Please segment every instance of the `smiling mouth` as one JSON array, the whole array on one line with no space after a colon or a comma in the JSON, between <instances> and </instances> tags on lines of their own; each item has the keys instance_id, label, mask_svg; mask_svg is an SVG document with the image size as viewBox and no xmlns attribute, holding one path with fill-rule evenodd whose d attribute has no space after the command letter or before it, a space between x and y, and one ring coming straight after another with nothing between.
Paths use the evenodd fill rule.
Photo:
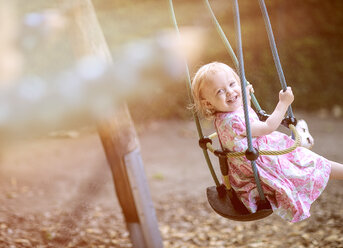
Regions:
<instances>
[{"instance_id":1,"label":"smiling mouth","mask_svg":"<svg viewBox=\"0 0 343 248\"><path fill-rule=\"evenodd\" d=\"M233 103L237 100L238 96L234 96L236 97L233 97L227 100L228 103Z\"/></svg>"}]
</instances>

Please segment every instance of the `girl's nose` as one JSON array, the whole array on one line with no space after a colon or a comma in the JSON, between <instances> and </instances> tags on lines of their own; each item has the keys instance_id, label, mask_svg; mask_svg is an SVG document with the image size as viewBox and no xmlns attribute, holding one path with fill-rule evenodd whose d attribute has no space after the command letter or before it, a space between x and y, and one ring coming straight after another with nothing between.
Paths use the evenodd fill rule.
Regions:
<instances>
[{"instance_id":1,"label":"girl's nose","mask_svg":"<svg viewBox=\"0 0 343 248\"><path fill-rule=\"evenodd\" d=\"M227 95L231 95L233 92L234 91L230 88L229 87L226 91Z\"/></svg>"}]
</instances>

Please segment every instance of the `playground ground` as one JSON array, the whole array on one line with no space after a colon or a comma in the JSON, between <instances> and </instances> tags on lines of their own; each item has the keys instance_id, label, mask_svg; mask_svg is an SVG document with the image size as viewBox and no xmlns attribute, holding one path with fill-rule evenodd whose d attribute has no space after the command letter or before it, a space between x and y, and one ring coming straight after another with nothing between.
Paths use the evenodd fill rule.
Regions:
<instances>
[{"instance_id":1,"label":"playground ground","mask_svg":"<svg viewBox=\"0 0 343 248\"><path fill-rule=\"evenodd\" d=\"M89 128L75 132L71 131L2 146L0 161L0 247L131 247L129 239L116 197L110 173L100 141L94 129ZM165 247L271 247L343 247L343 182L335 181L330 182L325 192L312 207L312 215L308 220L295 224L288 223L273 215L263 220L246 223L229 221L214 214L207 203L205 193L206 187L213 184L201 152L197 145L197 140L194 122L171 120L154 122L137 127L140 139L143 160ZM343 161L342 146L343 119L325 118L312 114L299 114L307 120L315 140L315 151L333 160Z\"/></svg>"}]
</instances>

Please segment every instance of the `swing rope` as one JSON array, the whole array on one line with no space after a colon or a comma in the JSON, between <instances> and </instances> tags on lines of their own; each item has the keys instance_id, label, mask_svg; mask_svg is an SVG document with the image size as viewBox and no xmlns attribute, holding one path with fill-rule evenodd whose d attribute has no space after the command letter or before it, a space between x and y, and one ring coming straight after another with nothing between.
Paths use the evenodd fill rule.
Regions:
<instances>
[{"instance_id":1,"label":"swing rope","mask_svg":"<svg viewBox=\"0 0 343 248\"><path fill-rule=\"evenodd\" d=\"M232 60L236 69L236 71L239 71L239 63L237 58L232 48L232 47L218 21L214 13L208 0L204 0L205 4L206 5L211 16L213 22L220 37L224 44L224 45ZM257 112L259 112L262 110L258 102L258 101L253 93L251 93L251 99L254 106ZM246 78L243 79L246 80ZM250 83L248 82L247 82L248 84Z\"/></svg>"},{"instance_id":2,"label":"swing rope","mask_svg":"<svg viewBox=\"0 0 343 248\"><path fill-rule=\"evenodd\" d=\"M203 148L202 150L208 167L210 171L212 177L217 187L219 187L220 183L213 168L208 152L206 148ZM191 93L191 82L189 70L186 58L184 58L184 62L186 71L187 81L187 90L189 99L192 105L193 103L194 105L194 100ZM181 37L176 18L172 0L169 0L170 10L171 15L174 26L176 31L177 37L177 38L180 42L181 38ZM198 134L200 140L204 139L204 137L201 126L199 118L196 112L193 109L192 114L195 121Z\"/></svg>"},{"instance_id":3,"label":"swing rope","mask_svg":"<svg viewBox=\"0 0 343 248\"><path fill-rule=\"evenodd\" d=\"M259 155L263 155L274 156L287 154L291 152L301 145L301 141L300 136L297 131L294 125L290 124L289 128L294 134L295 132L295 140L294 144L290 147L282 150L259 150ZM245 156L245 152L227 152L226 155L229 158L234 158L241 157ZM207 149L211 152L215 154L216 150L209 141L208 143L207 141L206 145ZM213 140L213 138L217 137L217 133L214 133L207 137L212 140Z\"/></svg>"},{"instance_id":4,"label":"swing rope","mask_svg":"<svg viewBox=\"0 0 343 248\"><path fill-rule=\"evenodd\" d=\"M242 88L241 86L242 92L243 102L245 122L246 126L246 135L248 144L248 148L247 152L254 155L252 158L248 157L246 152L245 154L250 161L251 161L251 165L253 170L255 182L258 190L261 202L265 202L266 201L265 197L259 177L259 174L257 169L255 160L257 159L258 153L254 147L253 148L251 130L249 118L248 101L246 91L246 86L244 67L243 53L241 37L240 19L238 2L237 0L233 0L233 4L235 15L235 22L237 38L238 62L239 60L239 75L242 82Z\"/></svg>"},{"instance_id":5,"label":"swing rope","mask_svg":"<svg viewBox=\"0 0 343 248\"><path fill-rule=\"evenodd\" d=\"M279 57L273 33L272 28L267 10L264 0L259 0L259 3L263 17L269 41L269 42L273 57L275 66L278 74L279 78L283 91L286 91L287 87L287 85L283 71ZM287 111L290 118L294 119L293 111L291 106L289 106Z\"/></svg>"},{"instance_id":6,"label":"swing rope","mask_svg":"<svg viewBox=\"0 0 343 248\"><path fill-rule=\"evenodd\" d=\"M224 152L227 157L242 157L247 156L247 152L258 154L257 155L284 155L294 150L300 145L300 138L293 124L293 122L289 126L293 133L295 133L295 143L291 147L280 151L258 151L252 146L252 135L250 130L249 113L248 113L248 104L245 90L247 83L244 72L244 61L243 61L242 43L241 43L240 19L239 19L239 9L237 0L233 0L235 13L236 33L237 32L238 60L234 52L212 10L208 0L204 0L209 10L216 28L237 69L238 68L243 87L242 87L242 98L243 98L244 114L245 114L246 130L247 130L248 149L247 152ZM218 135L215 133L208 137L204 137L199 118L195 111L192 112L196 124L199 139L199 143L205 141L203 145L201 145L206 162L217 187L219 187L220 184L213 167L207 150L216 154L217 150L214 149L211 144L214 137ZM287 88L277 51L268 16L263 0L260 0L262 12L266 23L269 22L270 29L267 28L268 35L273 52L274 61L278 70L279 77L284 90ZM260 182L256 164L254 160L251 161L257 187L262 202L266 200ZM191 93L191 79L186 59L184 58L185 69L186 67L188 96L192 105L194 101ZM181 40L180 33L176 19L172 0L169 0L171 16L177 35L178 40ZM251 93L252 101L256 109L259 112L262 111L264 113L254 95ZM293 113L291 107L287 110L292 122L294 119ZM225 184L228 189L231 187L227 177L224 177ZM263 12L263 5L266 12Z\"/></svg>"},{"instance_id":7,"label":"swing rope","mask_svg":"<svg viewBox=\"0 0 343 248\"><path fill-rule=\"evenodd\" d=\"M259 0L260 5L263 16L265 23L266 28L275 64L283 90L286 90L287 86L280 60L278 54L277 49L267 10L263 0ZM207 7L217 31L227 50L232 59L237 71L239 70L238 60L227 38L216 17L208 0L204 0L206 7ZM292 134L295 134L295 143L290 147L286 149L278 151L259 151L259 155L282 155L291 152L297 148L300 144L300 138L293 124L288 127L292 130ZM256 98L252 92L251 94L252 98L251 99L255 108L257 112L263 111L260 106ZM244 156L244 152L233 152L226 155L229 157L239 157ZM288 115L293 121L294 117L291 107L290 106L288 109ZM209 142L206 145L211 152L214 152L215 150ZM216 136L216 133L212 134ZM210 140L212 138L209 136Z\"/></svg>"}]
</instances>

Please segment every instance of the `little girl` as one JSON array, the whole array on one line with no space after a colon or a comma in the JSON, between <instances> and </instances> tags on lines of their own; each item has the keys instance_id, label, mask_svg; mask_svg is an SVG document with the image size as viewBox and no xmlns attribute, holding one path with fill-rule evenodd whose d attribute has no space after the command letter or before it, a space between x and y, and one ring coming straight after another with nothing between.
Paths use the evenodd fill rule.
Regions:
<instances>
[{"instance_id":1,"label":"little girl","mask_svg":"<svg viewBox=\"0 0 343 248\"><path fill-rule=\"evenodd\" d=\"M292 152L278 156L259 156L256 162L263 190L272 207L273 211L284 219L293 222L297 222L309 217L311 204L316 200L324 189L329 178L343 179L343 164L330 161L303 147L299 147ZM222 63L215 62L202 66L197 72L192 83L192 92L196 110L203 116L207 118L213 118L222 147L230 151L245 151L247 147L246 131L240 79L233 69ZM289 106L293 102L294 98L291 88L289 86L286 91L279 92L279 101L274 111L265 122L260 121L254 111L249 107L249 115L251 126L251 133L253 137L253 146L259 150L279 150L287 148L293 145L294 141L283 133L275 131L280 124ZM229 159L229 176L231 185L245 206L252 212L256 212L259 196L254 179L250 161L243 157ZM250 84L247 89L247 94L253 90Z\"/></svg>"}]
</instances>

